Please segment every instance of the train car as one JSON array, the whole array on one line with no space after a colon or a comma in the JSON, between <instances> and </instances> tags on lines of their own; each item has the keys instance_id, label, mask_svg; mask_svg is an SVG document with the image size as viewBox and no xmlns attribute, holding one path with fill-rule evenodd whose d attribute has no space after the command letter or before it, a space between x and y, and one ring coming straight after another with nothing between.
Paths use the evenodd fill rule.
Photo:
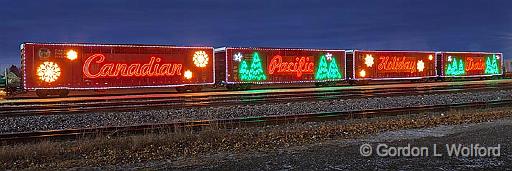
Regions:
<instances>
[{"instance_id":1,"label":"train car","mask_svg":"<svg viewBox=\"0 0 512 171\"><path fill-rule=\"evenodd\" d=\"M250 48L225 47L216 49L216 53L217 82L225 85L229 89L247 89L250 84L275 84L286 83L290 84L299 83L315 83L318 85L332 85L337 82L346 80L345 54L345 50L315 49L289 49L267 48Z\"/></svg>"},{"instance_id":2,"label":"train car","mask_svg":"<svg viewBox=\"0 0 512 171\"><path fill-rule=\"evenodd\" d=\"M196 90L205 85L214 84L214 59L213 47L186 47L151 45L118 45L96 44L62 44L40 43L25 43L21 45L22 55L22 86L24 90L35 90L38 96L43 97L51 95L67 96L69 90L84 90L126 88L173 87L179 91Z\"/></svg>"},{"instance_id":3,"label":"train car","mask_svg":"<svg viewBox=\"0 0 512 171\"><path fill-rule=\"evenodd\" d=\"M352 79L357 81L370 80L394 80L417 79L437 78L436 67L436 53L432 51L380 51L358 50L354 50L352 62L353 63L352 74Z\"/></svg>"},{"instance_id":4,"label":"train car","mask_svg":"<svg viewBox=\"0 0 512 171\"><path fill-rule=\"evenodd\" d=\"M439 68L441 72L440 76L445 78L470 77L490 77L499 76L503 75L503 57L502 53L475 52L441 52L441 64Z\"/></svg>"},{"instance_id":5,"label":"train car","mask_svg":"<svg viewBox=\"0 0 512 171\"><path fill-rule=\"evenodd\" d=\"M504 77L507 78L512 78L512 60L508 59L510 60L504 60L503 66L504 70Z\"/></svg>"}]
</instances>

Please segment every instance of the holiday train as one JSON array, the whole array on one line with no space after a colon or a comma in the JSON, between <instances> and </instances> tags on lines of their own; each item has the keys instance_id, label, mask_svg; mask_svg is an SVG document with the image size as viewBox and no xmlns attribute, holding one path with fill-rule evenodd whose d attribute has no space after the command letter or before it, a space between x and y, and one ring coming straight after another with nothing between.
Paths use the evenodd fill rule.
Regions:
<instances>
[{"instance_id":1,"label":"holiday train","mask_svg":"<svg viewBox=\"0 0 512 171\"><path fill-rule=\"evenodd\" d=\"M159 45L126 45L80 44L25 43L21 45L22 77L21 90L28 91L36 91L37 96L44 97L55 95L64 97L72 90L84 90L130 88L175 87L178 92L191 91L199 91L207 86L212 88L225 87L231 90L248 89L251 85L258 84L264 85L279 84L314 84L318 86L334 85L338 83L366 83L370 81L395 80L410 80L439 81L456 78L482 78L497 77L503 74L503 57L501 53L471 52L396 51L372 51L329 49L259 48L244 48L226 47L215 49L211 47L183 47Z\"/></svg>"}]
</instances>

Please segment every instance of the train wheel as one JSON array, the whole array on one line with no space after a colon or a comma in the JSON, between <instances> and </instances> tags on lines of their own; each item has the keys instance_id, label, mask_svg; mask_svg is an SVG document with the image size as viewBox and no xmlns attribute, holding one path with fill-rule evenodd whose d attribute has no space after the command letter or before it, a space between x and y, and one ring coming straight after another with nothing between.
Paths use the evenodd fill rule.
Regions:
<instances>
[{"instance_id":1,"label":"train wheel","mask_svg":"<svg viewBox=\"0 0 512 171\"><path fill-rule=\"evenodd\" d=\"M188 91L189 90L192 92L201 92L202 88L201 86L188 86L186 87Z\"/></svg>"},{"instance_id":2,"label":"train wheel","mask_svg":"<svg viewBox=\"0 0 512 171\"><path fill-rule=\"evenodd\" d=\"M332 87L336 86L337 82L331 81L332 82L328 82L327 81L326 86L331 87Z\"/></svg>"},{"instance_id":3,"label":"train wheel","mask_svg":"<svg viewBox=\"0 0 512 171\"><path fill-rule=\"evenodd\" d=\"M69 90L60 90L56 93L58 93L59 97L67 97L69 93Z\"/></svg>"},{"instance_id":4,"label":"train wheel","mask_svg":"<svg viewBox=\"0 0 512 171\"><path fill-rule=\"evenodd\" d=\"M232 91L237 90L239 90L238 86L239 87L237 84L227 84L226 87L227 89Z\"/></svg>"},{"instance_id":5,"label":"train wheel","mask_svg":"<svg viewBox=\"0 0 512 171\"><path fill-rule=\"evenodd\" d=\"M240 86L240 90L249 90L251 87L251 85L249 84L241 84Z\"/></svg>"},{"instance_id":6,"label":"train wheel","mask_svg":"<svg viewBox=\"0 0 512 171\"><path fill-rule=\"evenodd\" d=\"M325 85L325 83L323 82L316 82L315 85L317 87L324 87Z\"/></svg>"},{"instance_id":7,"label":"train wheel","mask_svg":"<svg viewBox=\"0 0 512 171\"><path fill-rule=\"evenodd\" d=\"M44 90L36 90L36 95L41 98L47 98L49 93L48 91Z\"/></svg>"},{"instance_id":8,"label":"train wheel","mask_svg":"<svg viewBox=\"0 0 512 171\"><path fill-rule=\"evenodd\" d=\"M186 88L182 86L183 87L175 87L176 91L179 92L185 92L188 90Z\"/></svg>"},{"instance_id":9,"label":"train wheel","mask_svg":"<svg viewBox=\"0 0 512 171\"><path fill-rule=\"evenodd\" d=\"M348 80L348 84L352 86L357 84L355 82L354 80L353 80Z\"/></svg>"}]
</instances>

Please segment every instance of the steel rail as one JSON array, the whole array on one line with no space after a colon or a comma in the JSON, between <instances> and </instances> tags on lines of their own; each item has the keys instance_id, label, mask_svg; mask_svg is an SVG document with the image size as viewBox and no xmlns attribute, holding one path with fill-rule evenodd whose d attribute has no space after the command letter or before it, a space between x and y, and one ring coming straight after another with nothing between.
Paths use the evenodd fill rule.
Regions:
<instances>
[{"instance_id":1,"label":"steel rail","mask_svg":"<svg viewBox=\"0 0 512 171\"><path fill-rule=\"evenodd\" d=\"M336 99L351 99L373 97L384 97L429 94L458 93L456 92L507 90L512 89L512 85L486 86L478 85L480 86L450 87L422 88L411 88L407 89L401 88L366 90L352 91L350 92L340 91L293 93L259 94L247 96L197 97L169 99L154 99L119 101L87 102L75 103L54 104L34 105L24 105L4 106L0 105L0 117L14 117L55 114L68 114L88 112L107 111L127 111L147 109L180 108L188 108L202 106L221 106L247 104L273 103L297 101L309 101L314 100L318 101Z\"/></svg>"},{"instance_id":2,"label":"steel rail","mask_svg":"<svg viewBox=\"0 0 512 171\"><path fill-rule=\"evenodd\" d=\"M9 143L32 142L36 140L53 139L61 139L76 138L101 135L112 136L153 132L188 130L198 131L211 126L221 129L230 129L248 126L252 126L298 122L306 122L332 120L345 120L359 118L364 118L395 115L400 115L416 113L432 110L438 111L446 111L456 109L484 108L508 106L512 104L512 100L502 100L498 101L461 103L455 104L433 105L414 106L399 108L392 108L376 109L355 111L329 112L311 113L291 115L263 116L229 119L209 120L204 120L184 122L166 123L123 126L102 127L94 128L74 129L54 130L42 131L26 132L8 133L0 134L0 142L5 143Z\"/></svg>"}]
</instances>

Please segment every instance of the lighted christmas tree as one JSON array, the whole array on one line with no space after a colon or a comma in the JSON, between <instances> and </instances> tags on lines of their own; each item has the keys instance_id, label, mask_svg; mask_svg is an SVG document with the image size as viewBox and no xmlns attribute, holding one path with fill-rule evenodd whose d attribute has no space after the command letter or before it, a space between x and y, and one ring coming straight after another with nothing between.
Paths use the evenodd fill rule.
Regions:
<instances>
[{"instance_id":1,"label":"lighted christmas tree","mask_svg":"<svg viewBox=\"0 0 512 171\"><path fill-rule=\"evenodd\" d=\"M485 72L487 74L498 74L499 72L499 70L497 62L495 55L491 56L493 57L486 57L486 61Z\"/></svg>"},{"instance_id":2,"label":"lighted christmas tree","mask_svg":"<svg viewBox=\"0 0 512 171\"><path fill-rule=\"evenodd\" d=\"M454 57L452 62L448 64L446 72L446 75L452 76L463 75L465 74L464 65L464 64L461 58L459 61L459 63L456 58L455 59Z\"/></svg>"},{"instance_id":3,"label":"lighted christmas tree","mask_svg":"<svg viewBox=\"0 0 512 171\"><path fill-rule=\"evenodd\" d=\"M250 79L250 72L246 61L245 60L241 60L239 67L239 77L241 81L246 81Z\"/></svg>"},{"instance_id":4,"label":"lighted christmas tree","mask_svg":"<svg viewBox=\"0 0 512 171\"><path fill-rule=\"evenodd\" d=\"M458 75L464 75L465 73L465 67L464 63L462 59L459 59L458 71L457 69L458 73Z\"/></svg>"},{"instance_id":5,"label":"lighted christmas tree","mask_svg":"<svg viewBox=\"0 0 512 171\"><path fill-rule=\"evenodd\" d=\"M339 68L337 64L336 59L330 56L330 62L328 62L326 56L324 55L320 57L320 60L319 65L315 74L315 79L317 80L336 79L341 79L342 77L341 72L340 74Z\"/></svg>"},{"instance_id":6,"label":"lighted christmas tree","mask_svg":"<svg viewBox=\"0 0 512 171\"><path fill-rule=\"evenodd\" d=\"M266 76L263 69L261 59L258 54L258 53L255 52L253 56L252 62L250 68L250 80L254 81L265 80L266 80Z\"/></svg>"},{"instance_id":7,"label":"lighted christmas tree","mask_svg":"<svg viewBox=\"0 0 512 171\"><path fill-rule=\"evenodd\" d=\"M320 58L320 60L319 65L315 74L315 79L318 80L323 80L328 78L329 73L328 64L325 56L323 54Z\"/></svg>"},{"instance_id":8,"label":"lighted christmas tree","mask_svg":"<svg viewBox=\"0 0 512 171\"><path fill-rule=\"evenodd\" d=\"M340 72L337 64L335 58L331 58L331 60L328 65L329 65L328 73L327 78L330 79L341 79L342 77L341 73Z\"/></svg>"}]
</instances>

